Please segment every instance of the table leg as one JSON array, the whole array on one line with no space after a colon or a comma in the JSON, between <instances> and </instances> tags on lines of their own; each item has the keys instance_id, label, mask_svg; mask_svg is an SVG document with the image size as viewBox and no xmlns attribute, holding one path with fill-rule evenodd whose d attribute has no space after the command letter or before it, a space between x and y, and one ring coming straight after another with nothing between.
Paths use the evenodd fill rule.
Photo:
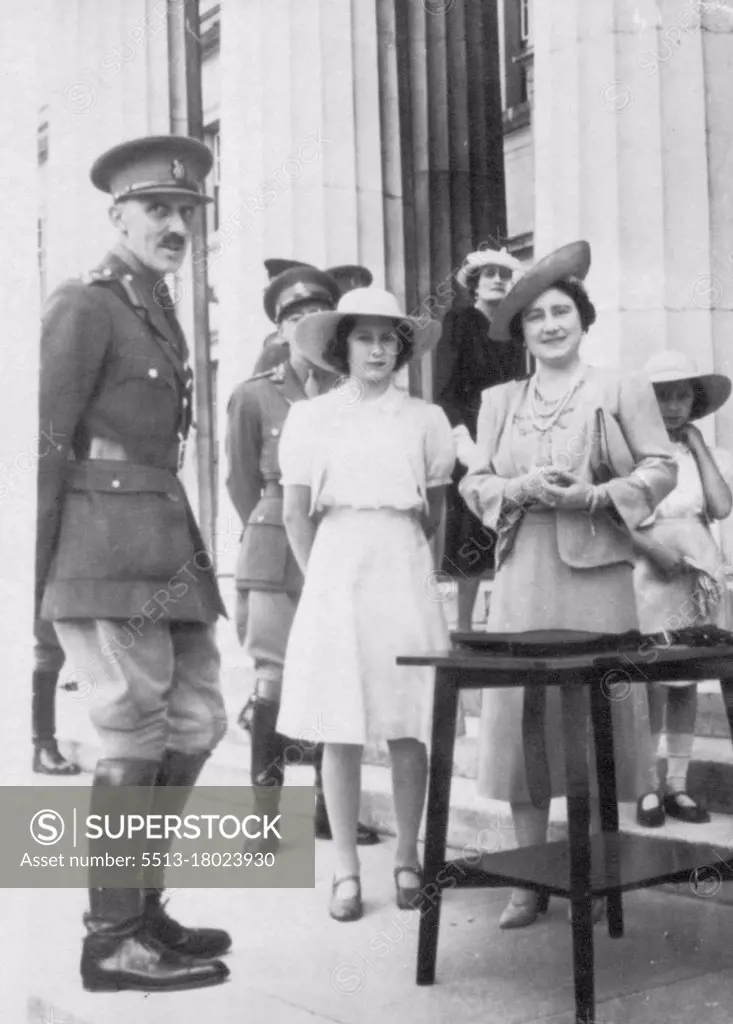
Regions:
<instances>
[{"instance_id":1,"label":"table leg","mask_svg":"<svg viewBox=\"0 0 733 1024\"><path fill-rule=\"evenodd\" d=\"M423 893L418 943L417 985L434 984L437 953L442 895L441 882L445 861L455 738L456 720L459 691L456 685L457 677L452 671L438 668L436 672L426 822L423 880Z\"/></svg>"},{"instance_id":2,"label":"table leg","mask_svg":"<svg viewBox=\"0 0 733 1024\"><path fill-rule=\"evenodd\" d=\"M589 710L587 689L581 681L575 682L562 683L563 738L566 764L572 931L573 963L576 1013L576 1024L591 1024L595 1016L593 925L592 920L592 898L590 890L591 857L589 832L590 802L587 745L578 739L587 735L588 715Z\"/></svg>"},{"instance_id":3,"label":"table leg","mask_svg":"<svg viewBox=\"0 0 733 1024\"><path fill-rule=\"evenodd\" d=\"M619 833L619 822L613 738L612 711L609 699L603 692L600 680L595 680L591 686L591 714L593 725L600 806L601 828L604 833ZM607 917L610 936L616 938L623 936L623 912L621 890L614 890L607 898Z\"/></svg>"},{"instance_id":4,"label":"table leg","mask_svg":"<svg viewBox=\"0 0 733 1024\"><path fill-rule=\"evenodd\" d=\"M732 741L733 741L733 677L720 679L720 686L726 712Z\"/></svg>"}]
</instances>

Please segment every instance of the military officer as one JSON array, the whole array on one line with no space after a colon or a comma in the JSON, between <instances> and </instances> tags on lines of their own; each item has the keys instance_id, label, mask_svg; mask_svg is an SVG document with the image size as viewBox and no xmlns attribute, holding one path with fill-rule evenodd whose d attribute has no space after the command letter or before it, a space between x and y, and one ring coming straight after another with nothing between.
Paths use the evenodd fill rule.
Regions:
<instances>
[{"instance_id":1,"label":"military officer","mask_svg":"<svg viewBox=\"0 0 733 1024\"><path fill-rule=\"evenodd\" d=\"M38 471L37 595L41 617L54 623L71 679L76 674L90 689L90 714L103 750L92 784L91 807L104 813L104 794L110 787L135 786L150 792L149 810L155 814L164 786L182 809L200 771L227 728L212 625L224 611L212 565L177 473L191 420L192 377L186 344L165 280L183 261L197 207L205 201L201 185L212 163L205 145L186 137L154 137L121 144L102 155L91 169L92 184L113 197L109 214L116 236L115 246L85 279L66 281L51 295L44 313L41 344L40 430L51 442ZM217 957L229 949L230 935L217 929L188 929L169 917L161 900L162 874L158 872L140 890L103 888L91 877L81 969L87 990L162 990L210 985L225 980L229 971Z\"/></svg>"},{"instance_id":2,"label":"military officer","mask_svg":"<svg viewBox=\"0 0 733 1024\"><path fill-rule=\"evenodd\" d=\"M338 265L324 271L336 281L341 296L354 289L371 285L374 277L367 268L360 265ZM279 332L274 332L266 337L260 354L252 372L256 374L272 368L288 359L289 349L287 341L283 339ZM312 265L300 261L278 258L264 260L264 265L270 282L286 270L305 267L312 267Z\"/></svg>"},{"instance_id":3,"label":"military officer","mask_svg":"<svg viewBox=\"0 0 733 1024\"><path fill-rule=\"evenodd\" d=\"M335 281L325 273L308 265L288 269L272 280L264 294L264 309L290 347L289 360L238 385L229 401L227 440L228 469L227 488L245 529L236 569L238 633L255 665L256 687L249 709L249 728L251 735L251 777L263 809L271 812L278 803L286 763L301 759L303 746L296 740L290 742L276 731L286 645L303 579L283 528L278 445L281 431L291 403L306 399L332 386L336 378L309 364L294 344L294 330L298 320L312 312L334 309L340 293ZM315 748L313 762L316 768L316 837L332 838L321 783L322 736L297 738ZM278 847L270 838L250 843L252 851L270 852ZM360 824L359 835L361 843L378 842L377 832Z\"/></svg>"}]
</instances>

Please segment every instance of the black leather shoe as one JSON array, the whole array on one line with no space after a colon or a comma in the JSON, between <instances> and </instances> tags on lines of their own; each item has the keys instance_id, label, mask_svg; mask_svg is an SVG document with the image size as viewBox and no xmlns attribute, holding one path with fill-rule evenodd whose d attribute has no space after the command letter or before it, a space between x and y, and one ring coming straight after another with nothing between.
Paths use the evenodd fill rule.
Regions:
<instances>
[{"instance_id":1,"label":"black leather shoe","mask_svg":"<svg viewBox=\"0 0 733 1024\"><path fill-rule=\"evenodd\" d=\"M133 990L150 992L159 991L171 991L206 987L224 982L229 976L229 969L219 960L198 960L180 955L153 938L145 923L135 922L123 933L121 928L93 932L84 939L81 963L82 987L91 992Z\"/></svg>"},{"instance_id":2,"label":"black leather shoe","mask_svg":"<svg viewBox=\"0 0 733 1024\"><path fill-rule=\"evenodd\" d=\"M659 793L650 791L638 798L636 816L637 822L640 826L648 828L654 828L663 826L666 820L662 797ZM643 807L644 803L648 798L653 796L657 803L651 807Z\"/></svg>"},{"instance_id":3,"label":"black leather shoe","mask_svg":"<svg viewBox=\"0 0 733 1024\"><path fill-rule=\"evenodd\" d=\"M706 823L710 821L710 816L707 811L690 797L688 793L685 792L681 793L669 793L664 796L664 809L667 815L678 820L689 823ZM682 803L679 802L679 797L686 797L691 800L693 800L692 804Z\"/></svg>"},{"instance_id":4,"label":"black leather shoe","mask_svg":"<svg viewBox=\"0 0 733 1024\"><path fill-rule=\"evenodd\" d=\"M58 776L69 776L81 774L81 768L76 764L67 760L60 752L55 742L35 746L32 769L35 773Z\"/></svg>"},{"instance_id":5,"label":"black leather shoe","mask_svg":"<svg viewBox=\"0 0 733 1024\"><path fill-rule=\"evenodd\" d=\"M187 928L169 916L160 897L147 892L145 900L145 917L148 934L168 949L180 955L197 958L211 958L220 956L228 952L231 946L231 937L225 930L212 928Z\"/></svg>"}]
</instances>

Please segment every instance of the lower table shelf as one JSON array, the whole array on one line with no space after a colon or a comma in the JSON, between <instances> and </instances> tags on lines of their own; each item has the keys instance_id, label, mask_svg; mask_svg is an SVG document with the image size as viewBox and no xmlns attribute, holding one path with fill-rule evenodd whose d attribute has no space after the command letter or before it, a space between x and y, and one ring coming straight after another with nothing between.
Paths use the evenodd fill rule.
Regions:
<instances>
[{"instance_id":1,"label":"lower table shelf","mask_svg":"<svg viewBox=\"0 0 733 1024\"><path fill-rule=\"evenodd\" d=\"M688 882L700 892L733 877L733 848L718 849L708 844L696 844L620 832L596 834L590 837L583 855L590 860L588 895L602 896L614 891L628 891L669 882ZM564 840L535 846L515 849L447 862L439 873L438 882L441 888L514 886L548 890L553 895L571 897L569 841Z\"/></svg>"}]
</instances>

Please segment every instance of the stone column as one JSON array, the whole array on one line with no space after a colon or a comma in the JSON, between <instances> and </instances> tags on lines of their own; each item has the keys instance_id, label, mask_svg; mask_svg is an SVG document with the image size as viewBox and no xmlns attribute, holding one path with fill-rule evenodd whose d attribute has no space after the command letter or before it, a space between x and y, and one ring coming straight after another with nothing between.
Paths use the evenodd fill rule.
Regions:
<instances>
[{"instance_id":1,"label":"stone column","mask_svg":"<svg viewBox=\"0 0 733 1024\"><path fill-rule=\"evenodd\" d=\"M270 257L296 258L322 266L361 261L373 271L376 285L384 285L384 232L376 11L371 0L255 0L221 6L222 148L221 220L215 262L219 293L219 437L225 437L227 403L234 386L250 374L265 337L273 328L263 311L262 294L267 281L262 261ZM231 571L239 528L224 488L220 496L219 551L221 572ZM222 483L227 474L222 450Z\"/></svg>"},{"instance_id":2,"label":"stone column","mask_svg":"<svg viewBox=\"0 0 733 1024\"><path fill-rule=\"evenodd\" d=\"M540 257L561 244L583 237L592 244L593 262L587 285L600 313L585 350L589 361L638 369L653 352L667 348L688 352L701 371L733 372L729 354L733 315L733 201L729 185L733 138L728 98L733 62L733 9L718 0L608 0L565 0L561 19L546 1L534 4L535 77L534 106L536 205L535 256ZM700 424L708 439L733 449L733 406L730 402L714 419Z\"/></svg>"}]
</instances>

